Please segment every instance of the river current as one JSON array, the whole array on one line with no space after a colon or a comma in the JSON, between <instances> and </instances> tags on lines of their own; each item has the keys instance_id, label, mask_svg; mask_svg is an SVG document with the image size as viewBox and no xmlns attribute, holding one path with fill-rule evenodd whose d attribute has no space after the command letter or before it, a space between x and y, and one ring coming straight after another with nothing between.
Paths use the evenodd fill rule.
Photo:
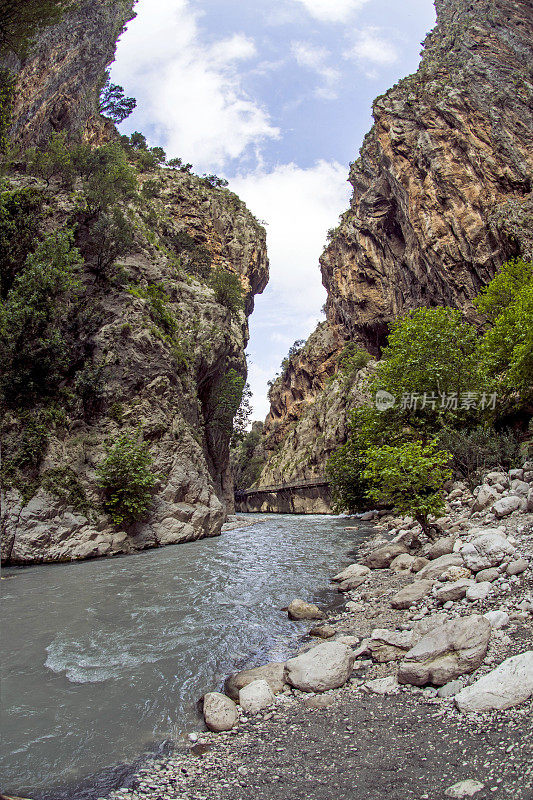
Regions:
<instances>
[{"instance_id":1,"label":"river current","mask_svg":"<svg viewBox=\"0 0 533 800\"><path fill-rule=\"evenodd\" d=\"M136 760L165 743L182 744L187 731L203 729L196 702L207 691L219 689L229 672L274 660L283 660L293 651L295 641L310 624L291 622L281 610L296 596L333 603L339 596L327 588L329 577L349 562L350 552L371 530L366 526L345 532L346 517L261 515L259 523L210 539L143 552L131 556L74 563L2 570L2 745L0 775L2 791L41 800L92 800L119 784Z\"/></svg>"}]
</instances>

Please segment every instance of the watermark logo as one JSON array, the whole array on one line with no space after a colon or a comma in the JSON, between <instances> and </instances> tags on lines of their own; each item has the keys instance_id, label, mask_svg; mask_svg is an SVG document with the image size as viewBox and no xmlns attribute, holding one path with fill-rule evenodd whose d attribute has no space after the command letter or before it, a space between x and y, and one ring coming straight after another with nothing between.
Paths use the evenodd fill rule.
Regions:
<instances>
[{"instance_id":1,"label":"watermark logo","mask_svg":"<svg viewBox=\"0 0 533 800\"><path fill-rule=\"evenodd\" d=\"M491 393L470 391L462 393L410 393L403 393L398 402L398 407L402 410L416 411L425 409L450 411L465 410L495 410L497 401L497 393ZM385 411L397 405L397 398L385 390L378 390L375 395L375 405L378 411Z\"/></svg>"},{"instance_id":2,"label":"watermark logo","mask_svg":"<svg viewBox=\"0 0 533 800\"><path fill-rule=\"evenodd\" d=\"M375 402L376 408L380 411L385 411L395 406L396 400L394 396L388 392L383 390L377 390L375 397Z\"/></svg>"}]
</instances>

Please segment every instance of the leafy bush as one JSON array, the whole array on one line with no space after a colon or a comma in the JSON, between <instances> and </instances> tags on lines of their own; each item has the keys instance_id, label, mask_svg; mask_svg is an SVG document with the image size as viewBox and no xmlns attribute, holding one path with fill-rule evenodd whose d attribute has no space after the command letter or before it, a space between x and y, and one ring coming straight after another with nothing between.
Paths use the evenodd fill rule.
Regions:
<instances>
[{"instance_id":1,"label":"leafy bush","mask_svg":"<svg viewBox=\"0 0 533 800\"><path fill-rule=\"evenodd\" d=\"M83 158L84 150L83 146L70 147L65 133L54 133L49 137L45 147L39 148L32 148L25 153L29 171L45 180L48 186L52 178L58 179L66 186L72 186L76 173L76 160Z\"/></svg>"},{"instance_id":2,"label":"leafy bush","mask_svg":"<svg viewBox=\"0 0 533 800\"><path fill-rule=\"evenodd\" d=\"M116 525L130 524L143 518L150 507L158 478L151 470L153 462L146 445L123 433L114 444L107 448L107 454L97 471L97 481L103 493L103 507Z\"/></svg>"},{"instance_id":3,"label":"leafy bush","mask_svg":"<svg viewBox=\"0 0 533 800\"><path fill-rule=\"evenodd\" d=\"M481 426L471 429L456 430L449 428L444 429L438 436L438 443L441 448L453 454L451 463L454 473L461 475L467 482L472 487L479 483L484 473L489 469L500 467L506 471L516 465L520 457L520 442L518 437L512 430L498 431L487 425Z\"/></svg>"},{"instance_id":4,"label":"leafy bush","mask_svg":"<svg viewBox=\"0 0 533 800\"><path fill-rule=\"evenodd\" d=\"M90 420L103 404L105 384L104 375L104 364L88 362L76 375L74 383L76 394L81 398L85 419Z\"/></svg>"},{"instance_id":5,"label":"leafy bush","mask_svg":"<svg viewBox=\"0 0 533 800\"><path fill-rule=\"evenodd\" d=\"M338 367L348 381L352 380L360 369L365 368L372 358L371 354L366 351L354 342L349 342L344 347L338 361Z\"/></svg>"},{"instance_id":6,"label":"leafy bush","mask_svg":"<svg viewBox=\"0 0 533 800\"><path fill-rule=\"evenodd\" d=\"M30 188L17 189L1 191L0 196L0 297L5 299L7 293L11 287L16 274L24 264L27 256L34 248L43 214L42 210L43 198L42 193Z\"/></svg>"},{"instance_id":7,"label":"leafy bush","mask_svg":"<svg viewBox=\"0 0 533 800\"><path fill-rule=\"evenodd\" d=\"M363 476L366 465L364 453L353 438L349 438L347 442L333 453L328 460L326 467L326 473L330 482L334 510L340 513L346 510L351 512L361 510L366 504L367 484Z\"/></svg>"},{"instance_id":8,"label":"leafy bush","mask_svg":"<svg viewBox=\"0 0 533 800\"><path fill-rule=\"evenodd\" d=\"M244 378L234 369L230 369L222 377L215 389L211 398L209 418L209 427L217 430L229 436L232 434L234 418L238 411L241 404L246 383Z\"/></svg>"},{"instance_id":9,"label":"leafy bush","mask_svg":"<svg viewBox=\"0 0 533 800\"><path fill-rule=\"evenodd\" d=\"M35 252L27 257L24 268L17 275L5 300L0 303L0 362L2 366L0 388L8 402L25 399L29 400L32 395L53 391L57 386L65 369L69 365L73 344L65 335L65 329L70 318L78 284L76 274L82 262L79 252L73 245L73 231L50 234L40 243Z\"/></svg>"},{"instance_id":10,"label":"leafy bush","mask_svg":"<svg viewBox=\"0 0 533 800\"><path fill-rule=\"evenodd\" d=\"M69 467L57 467L45 471L42 476L41 481L42 487L49 493L58 498L67 505L72 505L76 510L85 511L89 508L89 504L86 493L75 472Z\"/></svg>"},{"instance_id":11,"label":"leafy bush","mask_svg":"<svg viewBox=\"0 0 533 800\"><path fill-rule=\"evenodd\" d=\"M492 323L512 304L518 299L523 288L533 282L533 265L519 258L504 263L498 273L474 301L480 312Z\"/></svg>"},{"instance_id":12,"label":"leafy bush","mask_svg":"<svg viewBox=\"0 0 533 800\"><path fill-rule=\"evenodd\" d=\"M107 276L112 266L118 258L128 253L134 242L134 236L132 227L122 211L118 207L107 212L101 213L96 220L90 227L90 235L84 250L86 259L90 262L94 272L100 276Z\"/></svg>"},{"instance_id":13,"label":"leafy bush","mask_svg":"<svg viewBox=\"0 0 533 800\"><path fill-rule=\"evenodd\" d=\"M14 92L15 79L13 74L6 68L0 68L0 156L5 155L9 148L8 132L11 120Z\"/></svg>"},{"instance_id":14,"label":"leafy bush","mask_svg":"<svg viewBox=\"0 0 533 800\"><path fill-rule=\"evenodd\" d=\"M106 211L111 205L131 199L135 196L137 188L137 176L134 168L128 163L125 152L119 144L111 143L97 148L80 151L77 166L85 180L84 192L89 213L94 216Z\"/></svg>"},{"instance_id":15,"label":"leafy bush","mask_svg":"<svg viewBox=\"0 0 533 800\"><path fill-rule=\"evenodd\" d=\"M210 251L204 246L196 242L186 231L182 230L177 232L167 233L165 237L169 247L178 253L182 265L188 273L192 274L202 279L208 279L211 274L211 269L212 257Z\"/></svg>"},{"instance_id":16,"label":"leafy bush","mask_svg":"<svg viewBox=\"0 0 533 800\"><path fill-rule=\"evenodd\" d=\"M363 476L368 482L367 496L374 501L392 505L402 513L410 513L419 522L426 533L430 532L429 515L440 516L445 509L443 486L453 476L449 466L451 458L449 453L439 450L435 441L425 445L419 442L409 442L398 446L384 446L366 450L366 466Z\"/></svg>"},{"instance_id":17,"label":"leafy bush","mask_svg":"<svg viewBox=\"0 0 533 800\"><path fill-rule=\"evenodd\" d=\"M118 124L130 116L137 104L134 98L125 96L123 87L111 83L109 74L107 74L106 81L100 92L99 109L100 113L112 120L114 123Z\"/></svg>"},{"instance_id":18,"label":"leafy bush","mask_svg":"<svg viewBox=\"0 0 533 800\"><path fill-rule=\"evenodd\" d=\"M244 291L239 277L234 273L222 268L218 268L212 272L210 282L211 287L214 291L217 302L226 307L235 316L244 309Z\"/></svg>"}]
</instances>

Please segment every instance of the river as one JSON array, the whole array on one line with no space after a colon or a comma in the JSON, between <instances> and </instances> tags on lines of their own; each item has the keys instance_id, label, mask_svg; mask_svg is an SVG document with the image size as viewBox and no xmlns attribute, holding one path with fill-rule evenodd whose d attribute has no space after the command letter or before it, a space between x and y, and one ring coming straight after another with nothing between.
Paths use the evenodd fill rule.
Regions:
<instances>
[{"instance_id":1,"label":"river","mask_svg":"<svg viewBox=\"0 0 533 800\"><path fill-rule=\"evenodd\" d=\"M164 743L183 744L186 731L203 729L196 702L206 691L218 689L229 672L274 660L284 660L310 623L292 623L280 609L297 596L332 603L339 596L326 588L331 575L350 561L350 552L371 530L362 523L357 531L345 531L346 517L262 515L258 523L218 537L117 558L2 570L2 749L0 771L2 791L44 800L92 800L119 784L136 760Z\"/></svg>"}]
</instances>

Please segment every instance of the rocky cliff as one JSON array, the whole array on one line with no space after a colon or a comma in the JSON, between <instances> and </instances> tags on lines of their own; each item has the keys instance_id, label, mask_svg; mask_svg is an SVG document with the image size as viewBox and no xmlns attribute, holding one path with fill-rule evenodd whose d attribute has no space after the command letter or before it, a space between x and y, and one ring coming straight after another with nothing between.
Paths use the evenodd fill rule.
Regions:
<instances>
[{"instance_id":1,"label":"rocky cliff","mask_svg":"<svg viewBox=\"0 0 533 800\"><path fill-rule=\"evenodd\" d=\"M376 100L373 107L375 124L363 142L359 158L349 167L353 197L320 260L323 282L328 292L326 326L321 325L319 339L340 343L353 340L378 357L387 335L388 323L396 316L420 306L449 305L462 309L469 318L474 318L472 300L507 258L520 254L529 259L533 254L531 177L533 170L531 141L533 88L531 80L533 25L530 0L436 0L437 26L426 38L419 69ZM275 462L307 465L305 453L325 431L311 422L313 404L325 402L325 396L317 400L317 382L308 377L335 371L335 348L329 347L310 364L305 349L275 387L265 429L266 443L272 442L269 462L259 483L270 484ZM338 430L341 445L343 427L336 419L332 434ZM291 473L296 478L306 473L306 466Z\"/></svg>"},{"instance_id":2,"label":"rocky cliff","mask_svg":"<svg viewBox=\"0 0 533 800\"><path fill-rule=\"evenodd\" d=\"M127 22L134 17L133 7L136 0L82 0L59 23L42 31L29 51L28 56L21 61L13 56L8 60L8 66L16 75L16 87L11 124L12 140L24 147L42 144L54 130L81 134L86 140L99 141L112 134L113 127L97 113L99 91L105 80L105 71L114 58L117 41Z\"/></svg>"},{"instance_id":3,"label":"rocky cliff","mask_svg":"<svg viewBox=\"0 0 533 800\"><path fill-rule=\"evenodd\" d=\"M218 534L234 499L229 462L228 406L234 403L234 386L227 383L232 375L241 386L246 374L245 350L254 295L263 290L269 277L264 230L230 190L184 171L153 167L146 173L134 159L136 189L98 222L84 211L88 198L83 179L40 178L23 159L10 167L3 188L13 208L27 196L36 210L37 238L30 250L46 235L74 226L75 242L83 257L76 276L76 293L67 305L70 362L60 363L62 377L54 389L33 400L2 403L2 563L17 564L59 561L123 553ZM57 129L95 143L90 131L101 131L108 125L95 111L97 77L111 58L116 38L131 11L131 3L90 1L56 27L46 31L19 72L15 95L14 134L28 146L41 143L41 134ZM146 443L157 480L149 512L135 524L114 524L103 505L96 472L111 447L122 435ZM227 303L210 278L217 273L235 276L244 300L242 310ZM117 237L123 239L119 254L102 269L101 254L113 253ZM120 224L112 235L101 223L118 212Z\"/></svg>"}]
</instances>

